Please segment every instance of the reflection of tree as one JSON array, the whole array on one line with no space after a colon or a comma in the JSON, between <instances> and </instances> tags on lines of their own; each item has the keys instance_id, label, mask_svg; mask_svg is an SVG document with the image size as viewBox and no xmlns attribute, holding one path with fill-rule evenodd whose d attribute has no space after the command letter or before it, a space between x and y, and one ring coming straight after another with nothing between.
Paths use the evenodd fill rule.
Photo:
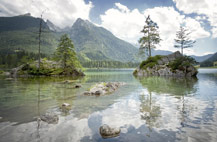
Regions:
<instances>
[{"instance_id":1,"label":"reflection of tree","mask_svg":"<svg viewBox=\"0 0 217 142\"><path fill-rule=\"evenodd\" d=\"M172 95L175 95L180 96L190 94L194 92L196 92L196 88L194 88L195 83L196 85L197 79L198 78L181 78L167 77L163 77L151 76L153 77L138 78L140 82L144 87L148 89L149 92L164 93Z\"/></svg>"},{"instance_id":2,"label":"reflection of tree","mask_svg":"<svg viewBox=\"0 0 217 142\"><path fill-rule=\"evenodd\" d=\"M152 94L153 93L149 92L149 95L142 95L140 96L141 106L140 104L141 119L142 119L146 121L146 123L150 129L150 131L152 127L157 127L157 120L159 117L161 113L160 108L161 107L157 105L155 100L152 96Z\"/></svg>"},{"instance_id":3,"label":"reflection of tree","mask_svg":"<svg viewBox=\"0 0 217 142\"><path fill-rule=\"evenodd\" d=\"M157 105L154 111L153 104L154 102L151 96L151 93L156 92L154 93L161 94L167 94L175 96L178 100L179 99L181 104L177 108L180 113L180 122L183 128L193 108L192 107L193 104L188 104L187 101L186 96L190 94L192 94L197 91L195 85L197 82L197 78L179 78L165 77L161 77L151 76L153 77L139 78L138 78L143 87L147 88L148 92L150 92L150 97L143 100L145 105L141 108L145 107L146 108L142 110L145 110L147 114L145 115L147 120L148 118L148 121L151 115L155 116L155 113L152 112L156 112L157 115L158 114ZM150 123L149 126L155 126L151 123L153 123L157 120L153 119L156 117L153 117L151 121L150 119L151 122L147 121L146 122ZM141 106L143 104L142 102ZM160 107L159 110L160 112Z\"/></svg>"},{"instance_id":4,"label":"reflection of tree","mask_svg":"<svg viewBox=\"0 0 217 142\"><path fill-rule=\"evenodd\" d=\"M38 95L37 100L37 116L38 114L37 123L37 138L39 142L40 142L40 121L41 123L40 118L40 90L41 92L40 87L40 82L38 82L38 93L37 97Z\"/></svg>"}]
</instances>

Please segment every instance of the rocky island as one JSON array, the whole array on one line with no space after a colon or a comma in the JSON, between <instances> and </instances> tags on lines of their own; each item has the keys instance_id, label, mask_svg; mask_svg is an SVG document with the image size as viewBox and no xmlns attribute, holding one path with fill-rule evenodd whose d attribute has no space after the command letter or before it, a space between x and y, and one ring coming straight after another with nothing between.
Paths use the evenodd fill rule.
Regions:
<instances>
[{"instance_id":1,"label":"rocky island","mask_svg":"<svg viewBox=\"0 0 217 142\"><path fill-rule=\"evenodd\" d=\"M35 61L31 63L26 63L16 68L13 68L10 73L10 76L13 77L23 77L40 76L84 76L84 74L83 72L78 70L77 68L71 67L70 66L65 69L62 66L60 62L52 61L44 59L42 60L41 61L41 66L39 71L38 68L38 63L39 62Z\"/></svg>"},{"instance_id":2,"label":"rocky island","mask_svg":"<svg viewBox=\"0 0 217 142\"><path fill-rule=\"evenodd\" d=\"M184 56L178 51L176 52L175 52L166 56L163 56L157 55L153 57L150 57L146 60L141 63L139 67L135 70L133 74L136 76L164 76L183 77L192 77L196 76L198 72L194 66L193 65L195 62L196 61L192 58L188 56Z\"/></svg>"}]
</instances>

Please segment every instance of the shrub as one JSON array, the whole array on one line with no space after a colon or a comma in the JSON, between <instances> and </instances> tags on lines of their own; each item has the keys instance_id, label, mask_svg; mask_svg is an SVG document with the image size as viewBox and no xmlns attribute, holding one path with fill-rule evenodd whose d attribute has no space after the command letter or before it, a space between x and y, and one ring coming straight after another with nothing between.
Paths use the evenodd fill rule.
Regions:
<instances>
[{"instance_id":1,"label":"shrub","mask_svg":"<svg viewBox=\"0 0 217 142\"><path fill-rule=\"evenodd\" d=\"M157 61L161 59L163 56L159 55L157 55L153 57L148 57L148 59L142 62L139 67L141 68L139 69L145 69L149 67L151 68L155 66L157 63L158 65Z\"/></svg>"}]
</instances>

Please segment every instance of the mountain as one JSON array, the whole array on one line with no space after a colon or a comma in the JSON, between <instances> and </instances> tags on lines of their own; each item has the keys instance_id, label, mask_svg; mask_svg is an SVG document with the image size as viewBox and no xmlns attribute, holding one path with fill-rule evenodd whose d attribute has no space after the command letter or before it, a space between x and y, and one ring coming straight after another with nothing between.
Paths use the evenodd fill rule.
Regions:
<instances>
[{"instance_id":1,"label":"mountain","mask_svg":"<svg viewBox=\"0 0 217 142\"><path fill-rule=\"evenodd\" d=\"M204 61L200 63L200 66L203 67L209 67L215 65L213 63L217 61L217 52L210 57Z\"/></svg>"},{"instance_id":2,"label":"mountain","mask_svg":"<svg viewBox=\"0 0 217 142\"><path fill-rule=\"evenodd\" d=\"M199 56L191 55L191 57L192 57L198 62L202 62L211 57L213 54L207 54L209 55Z\"/></svg>"},{"instance_id":3,"label":"mountain","mask_svg":"<svg viewBox=\"0 0 217 142\"><path fill-rule=\"evenodd\" d=\"M138 49L129 43L120 39L116 37L110 32L104 28L96 26L90 22L89 21L78 18L71 28L68 32L73 42L77 52L79 53L80 58L81 58L87 61L90 60L114 60L124 62L135 61L135 57L138 51Z\"/></svg>"},{"instance_id":4,"label":"mountain","mask_svg":"<svg viewBox=\"0 0 217 142\"><path fill-rule=\"evenodd\" d=\"M152 56L159 55L168 55L173 53L174 52L163 50L158 50L152 49Z\"/></svg>"},{"instance_id":5,"label":"mountain","mask_svg":"<svg viewBox=\"0 0 217 142\"><path fill-rule=\"evenodd\" d=\"M24 50L28 52L38 53L38 38L39 32L40 18L37 18L33 17L29 14L25 14L25 15L16 16L12 17L0 17L0 54L6 54L10 52L10 53L18 49ZM54 52L54 51L57 46L59 37L57 33L52 32L47 24L43 19L42 21L42 25L41 44L41 52L46 54L50 54Z\"/></svg>"},{"instance_id":6,"label":"mountain","mask_svg":"<svg viewBox=\"0 0 217 142\"><path fill-rule=\"evenodd\" d=\"M48 20L46 22L42 19L42 37L41 52L45 54L52 54L55 50L58 44L58 41L61 35L65 33L69 34L73 42L78 55L80 61L102 60L127 62L131 61L133 62L137 62L141 60L138 56L138 48L137 48L131 44L116 37L109 31L104 28L96 26L87 20L83 20L79 18L72 26L64 29L61 29ZM12 53L18 49L24 50L28 52L38 53L38 38L39 24L41 19L33 17L28 13L23 15L11 17L0 17L0 55L5 54ZM158 50L152 49L152 55L167 55L173 53L170 51ZM203 61L211 57L211 54L203 56L191 56L199 62Z\"/></svg>"},{"instance_id":7,"label":"mountain","mask_svg":"<svg viewBox=\"0 0 217 142\"><path fill-rule=\"evenodd\" d=\"M214 54L205 61L209 61L213 62L217 61L217 52Z\"/></svg>"},{"instance_id":8,"label":"mountain","mask_svg":"<svg viewBox=\"0 0 217 142\"><path fill-rule=\"evenodd\" d=\"M29 28L39 28L40 18L36 18L32 17L28 12L28 14L20 15L21 16L7 17L0 17L0 32L12 31L16 31L25 30ZM49 29L49 28L46 23L47 22L42 21L42 25L43 29Z\"/></svg>"},{"instance_id":9,"label":"mountain","mask_svg":"<svg viewBox=\"0 0 217 142\"><path fill-rule=\"evenodd\" d=\"M61 28L60 28L52 23L51 21L47 20L47 22L46 23L50 30L56 32L61 32L62 31Z\"/></svg>"}]
</instances>

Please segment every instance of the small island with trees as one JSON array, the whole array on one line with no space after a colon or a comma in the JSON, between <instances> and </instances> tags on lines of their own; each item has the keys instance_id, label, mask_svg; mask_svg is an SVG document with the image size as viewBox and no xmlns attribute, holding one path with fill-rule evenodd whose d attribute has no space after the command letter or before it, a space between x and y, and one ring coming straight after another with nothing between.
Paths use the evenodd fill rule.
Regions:
<instances>
[{"instance_id":1,"label":"small island with trees","mask_svg":"<svg viewBox=\"0 0 217 142\"><path fill-rule=\"evenodd\" d=\"M72 42L68 35L65 34L61 36L59 44L51 60L45 59L47 58L40 59L40 55L38 61L26 62L28 63L23 64L18 67L11 70L10 75L13 77L18 77L37 76L84 76L84 74L82 71L82 67L76 56L76 52L74 51L74 47ZM40 48L40 43L39 46Z\"/></svg>"},{"instance_id":2,"label":"small island with trees","mask_svg":"<svg viewBox=\"0 0 217 142\"><path fill-rule=\"evenodd\" d=\"M189 56L185 56L183 53L183 49L187 48L192 47L195 42L195 41L189 39L188 34L189 36L188 30L181 26L179 31L177 31L174 47L179 48L181 49L181 53L178 51L167 56L157 55L153 57L151 55L151 48L155 48L155 44L158 44L161 40L159 35L158 28L157 24L151 20L150 16L148 16L145 21L145 25L141 32L145 34L144 35L139 41L140 45L140 52L146 53L144 52L148 50L148 56L147 60L143 61L139 66L133 73L136 76L148 76L152 75L157 76L163 76L184 77L192 77L196 76L198 72L196 68L195 69L194 64L198 63L191 57Z\"/></svg>"}]
</instances>

